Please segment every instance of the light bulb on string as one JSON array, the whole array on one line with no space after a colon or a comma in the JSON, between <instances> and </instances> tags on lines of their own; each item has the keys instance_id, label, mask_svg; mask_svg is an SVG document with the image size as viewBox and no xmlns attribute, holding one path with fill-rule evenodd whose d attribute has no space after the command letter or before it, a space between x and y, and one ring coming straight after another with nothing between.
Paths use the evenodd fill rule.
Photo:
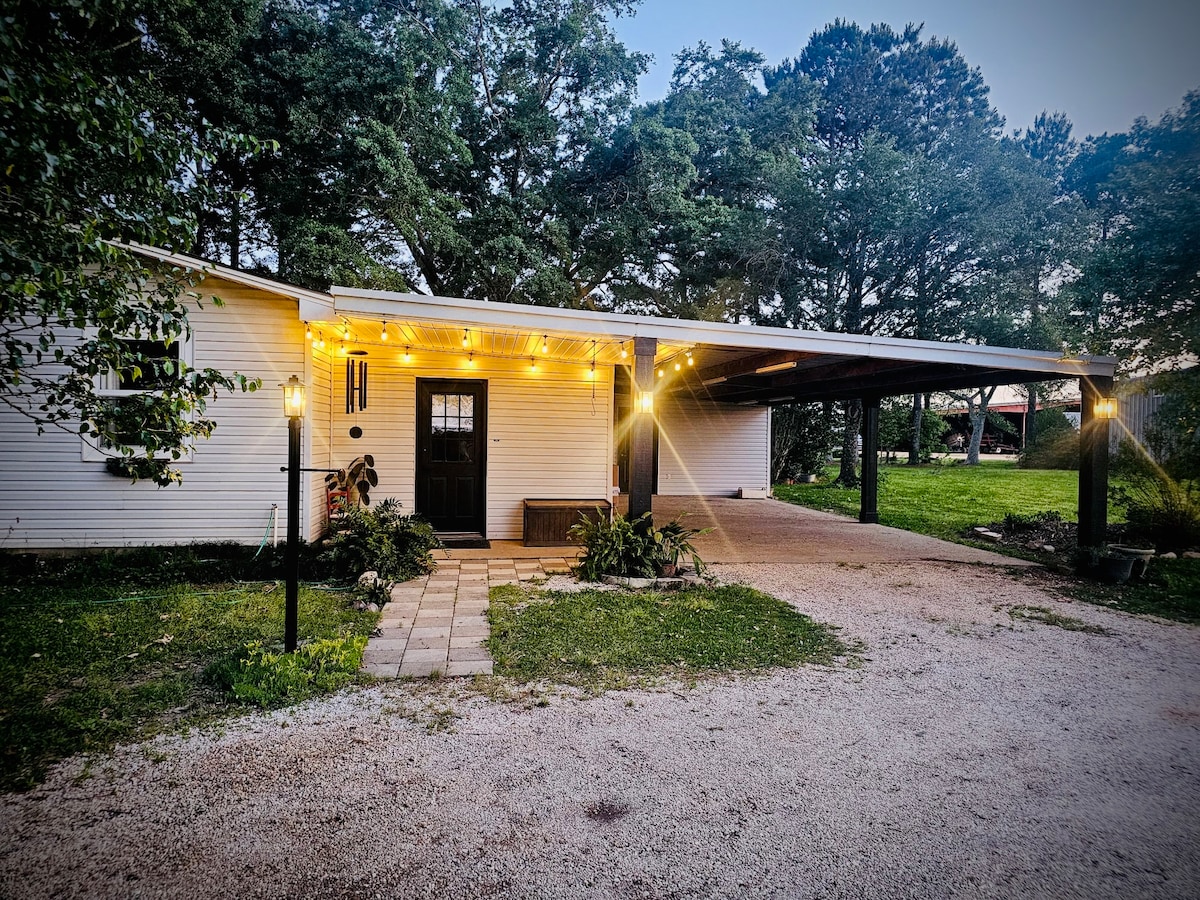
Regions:
<instances>
[{"instance_id":1,"label":"light bulb on string","mask_svg":"<svg viewBox=\"0 0 1200 900\"><path fill-rule=\"evenodd\" d=\"M464 332L462 340L462 346L465 348L469 348L470 344L469 330L464 328Z\"/></svg>"},{"instance_id":2,"label":"light bulb on string","mask_svg":"<svg viewBox=\"0 0 1200 900\"><path fill-rule=\"evenodd\" d=\"M325 340L322 333L318 332L317 347L323 349L325 346Z\"/></svg>"},{"instance_id":3,"label":"light bulb on string","mask_svg":"<svg viewBox=\"0 0 1200 900\"><path fill-rule=\"evenodd\" d=\"M408 364L411 360L411 354L410 347L406 347L403 357L403 361Z\"/></svg>"},{"instance_id":4,"label":"light bulb on string","mask_svg":"<svg viewBox=\"0 0 1200 900\"><path fill-rule=\"evenodd\" d=\"M663 369L659 369L657 372L657 376L660 378L664 377L664 373L665 374Z\"/></svg>"},{"instance_id":5,"label":"light bulb on string","mask_svg":"<svg viewBox=\"0 0 1200 900\"><path fill-rule=\"evenodd\" d=\"M548 336L544 334L541 349L542 354L548 354L549 350L548 343Z\"/></svg>"},{"instance_id":6,"label":"light bulb on string","mask_svg":"<svg viewBox=\"0 0 1200 900\"><path fill-rule=\"evenodd\" d=\"M537 362L535 357L530 357L530 370L536 372L537 370Z\"/></svg>"},{"instance_id":7,"label":"light bulb on string","mask_svg":"<svg viewBox=\"0 0 1200 900\"><path fill-rule=\"evenodd\" d=\"M386 342L389 336L388 334L387 323L383 321L382 325L381 336L381 340Z\"/></svg>"},{"instance_id":8,"label":"light bulb on string","mask_svg":"<svg viewBox=\"0 0 1200 900\"><path fill-rule=\"evenodd\" d=\"M622 359L628 358L628 351L626 347L622 345L620 354Z\"/></svg>"},{"instance_id":9,"label":"light bulb on string","mask_svg":"<svg viewBox=\"0 0 1200 900\"><path fill-rule=\"evenodd\" d=\"M468 354L468 366L471 367L475 366L473 355L473 351Z\"/></svg>"},{"instance_id":10,"label":"light bulb on string","mask_svg":"<svg viewBox=\"0 0 1200 900\"><path fill-rule=\"evenodd\" d=\"M305 321L305 339L311 341L313 338L313 332L311 327L309 323Z\"/></svg>"},{"instance_id":11,"label":"light bulb on string","mask_svg":"<svg viewBox=\"0 0 1200 900\"><path fill-rule=\"evenodd\" d=\"M694 359L690 350L686 353L687 365L690 366L694 366Z\"/></svg>"},{"instance_id":12,"label":"light bulb on string","mask_svg":"<svg viewBox=\"0 0 1200 900\"><path fill-rule=\"evenodd\" d=\"M674 366L675 371L680 371L682 367L680 362L679 361L675 361Z\"/></svg>"},{"instance_id":13,"label":"light bulb on string","mask_svg":"<svg viewBox=\"0 0 1200 900\"><path fill-rule=\"evenodd\" d=\"M349 339L350 335L350 331L347 323L343 323L342 337L343 341Z\"/></svg>"}]
</instances>

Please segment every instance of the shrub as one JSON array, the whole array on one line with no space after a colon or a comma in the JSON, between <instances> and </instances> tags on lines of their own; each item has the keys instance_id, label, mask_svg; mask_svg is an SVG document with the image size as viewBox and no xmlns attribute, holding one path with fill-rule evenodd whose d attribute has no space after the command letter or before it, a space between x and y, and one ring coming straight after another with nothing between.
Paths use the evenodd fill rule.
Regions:
<instances>
[{"instance_id":1,"label":"shrub","mask_svg":"<svg viewBox=\"0 0 1200 900\"><path fill-rule=\"evenodd\" d=\"M675 519L660 528L654 528L650 512L632 520L615 513L610 521L602 514L594 521L585 516L569 532L572 539L584 546L584 553L577 568L578 577L587 581L598 581L604 575L654 578L664 564L676 565L682 556L690 556L698 572L703 571L704 564L689 541L705 531L685 528Z\"/></svg>"},{"instance_id":2,"label":"shrub","mask_svg":"<svg viewBox=\"0 0 1200 900\"><path fill-rule=\"evenodd\" d=\"M1181 483L1163 474L1152 477L1136 478L1114 492L1126 508L1127 531L1131 536L1152 542L1158 550L1185 549L1200 545L1200 493L1194 483Z\"/></svg>"},{"instance_id":3,"label":"shrub","mask_svg":"<svg viewBox=\"0 0 1200 900\"><path fill-rule=\"evenodd\" d=\"M367 638L359 635L317 641L301 646L293 653L276 653L266 650L259 641L246 644L246 655L241 659L228 687L229 691L239 702L255 704L267 708L337 690L350 683L360 667Z\"/></svg>"},{"instance_id":4,"label":"shrub","mask_svg":"<svg viewBox=\"0 0 1200 900\"><path fill-rule=\"evenodd\" d=\"M1033 444L1021 452L1018 462L1019 468L1077 470L1079 466L1079 432L1071 429L1056 429L1040 435Z\"/></svg>"},{"instance_id":5,"label":"shrub","mask_svg":"<svg viewBox=\"0 0 1200 900\"><path fill-rule=\"evenodd\" d=\"M344 515L331 523L323 548L314 561L315 573L325 577L354 578L364 571L375 570L385 581L402 581L434 571L435 565L430 551L441 546L431 526L417 516L402 514L399 502L391 498L379 502L373 510L349 505Z\"/></svg>"}]
</instances>

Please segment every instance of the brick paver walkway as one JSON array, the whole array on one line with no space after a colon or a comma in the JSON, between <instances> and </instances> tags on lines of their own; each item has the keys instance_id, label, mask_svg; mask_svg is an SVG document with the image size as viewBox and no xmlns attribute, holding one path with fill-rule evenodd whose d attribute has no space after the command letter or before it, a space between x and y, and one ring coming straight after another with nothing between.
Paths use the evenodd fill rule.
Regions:
<instances>
[{"instance_id":1,"label":"brick paver walkway","mask_svg":"<svg viewBox=\"0 0 1200 900\"><path fill-rule=\"evenodd\" d=\"M536 559L463 559L439 560L436 573L397 585L392 590L391 601L384 606L379 624L379 635L371 638L364 653L363 670L380 678L428 676L436 672L452 677L492 673L492 659L483 645L490 633L486 615L489 587L502 584L513 584L569 570L567 560L561 556Z\"/></svg>"}]
</instances>

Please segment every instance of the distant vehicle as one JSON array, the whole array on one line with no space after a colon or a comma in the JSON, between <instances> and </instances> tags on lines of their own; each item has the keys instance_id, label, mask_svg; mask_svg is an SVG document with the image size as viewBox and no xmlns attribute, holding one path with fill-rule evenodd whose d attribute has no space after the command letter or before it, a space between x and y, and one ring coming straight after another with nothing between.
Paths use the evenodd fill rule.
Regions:
<instances>
[{"instance_id":1,"label":"distant vehicle","mask_svg":"<svg viewBox=\"0 0 1200 900\"><path fill-rule=\"evenodd\" d=\"M1019 448L1014 443L1010 443L1011 438L1006 435L1000 435L993 433L984 433L980 442L980 451L984 453L1009 454L1015 454L1019 452Z\"/></svg>"}]
</instances>

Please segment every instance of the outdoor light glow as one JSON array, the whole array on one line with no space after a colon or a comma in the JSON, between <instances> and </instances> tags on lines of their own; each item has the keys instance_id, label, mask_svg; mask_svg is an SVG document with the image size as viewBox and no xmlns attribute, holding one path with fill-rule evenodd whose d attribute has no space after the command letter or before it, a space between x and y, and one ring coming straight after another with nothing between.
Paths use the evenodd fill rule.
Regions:
<instances>
[{"instance_id":1,"label":"outdoor light glow","mask_svg":"<svg viewBox=\"0 0 1200 900\"><path fill-rule=\"evenodd\" d=\"M1096 400L1094 406L1094 414L1096 418L1103 419L1113 419L1117 417L1117 402L1115 397L1101 397Z\"/></svg>"},{"instance_id":2,"label":"outdoor light glow","mask_svg":"<svg viewBox=\"0 0 1200 900\"><path fill-rule=\"evenodd\" d=\"M350 335L348 324L344 324L343 327L342 336L343 340L349 339Z\"/></svg>"},{"instance_id":3,"label":"outdoor light glow","mask_svg":"<svg viewBox=\"0 0 1200 900\"><path fill-rule=\"evenodd\" d=\"M530 359L530 371L537 371L537 365L536 358L532 357Z\"/></svg>"},{"instance_id":4,"label":"outdoor light glow","mask_svg":"<svg viewBox=\"0 0 1200 900\"><path fill-rule=\"evenodd\" d=\"M305 322L305 327L306 331L305 334L306 340L311 341L313 337L313 333L311 327L309 323Z\"/></svg>"},{"instance_id":5,"label":"outdoor light glow","mask_svg":"<svg viewBox=\"0 0 1200 900\"><path fill-rule=\"evenodd\" d=\"M468 356L468 366L472 367L474 366L473 351Z\"/></svg>"},{"instance_id":6,"label":"outdoor light glow","mask_svg":"<svg viewBox=\"0 0 1200 900\"><path fill-rule=\"evenodd\" d=\"M657 372L657 376L660 378L664 377L665 372L661 369L660 368Z\"/></svg>"},{"instance_id":7,"label":"outdoor light glow","mask_svg":"<svg viewBox=\"0 0 1200 900\"><path fill-rule=\"evenodd\" d=\"M294 374L287 382L280 385L283 390L284 406L284 415L290 418L303 417L305 409L305 386Z\"/></svg>"},{"instance_id":8,"label":"outdoor light glow","mask_svg":"<svg viewBox=\"0 0 1200 900\"><path fill-rule=\"evenodd\" d=\"M680 371L682 367L680 362L676 361L674 365L675 371Z\"/></svg>"},{"instance_id":9,"label":"outdoor light glow","mask_svg":"<svg viewBox=\"0 0 1200 900\"><path fill-rule=\"evenodd\" d=\"M639 394L639 411L645 414L649 414L653 412L653 391L641 391Z\"/></svg>"},{"instance_id":10,"label":"outdoor light glow","mask_svg":"<svg viewBox=\"0 0 1200 900\"><path fill-rule=\"evenodd\" d=\"M469 329L464 329L464 334L462 340L462 346L467 349L470 345Z\"/></svg>"},{"instance_id":11,"label":"outdoor light glow","mask_svg":"<svg viewBox=\"0 0 1200 900\"><path fill-rule=\"evenodd\" d=\"M623 359L628 357L628 350L623 346L622 345L621 352L621 358L624 358Z\"/></svg>"},{"instance_id":12,"label":"outdoor light glow","mask_svg":"<svg viewBox=\"0 0 1200 900\"><path fill-rule=\"evenodd\" d=\"M339 345L339 355L346 355L347 351L344 342Z\"/></svg>"},{"instance_id":13,"label":"outdoor light glow","mask_svg":"<svg viewBox=\"0 0 1200 900\"><path fill-rule=\"evenodd\" d=\"M694 366L694 360L691 352L689 350L686 354L687 364L689 366Z\"/></svg>"},{"instance_id":14,"label":"outdoor light glow","mask_svg":"<svg viewBox=\"0 0 1200 900\"><path fill-rule=\"evenodd\" d=\"M382 326L381 337L381 341L388 341L388 334L387 325L385 321Z\"/></svg>"},{"instance_id":15,"label":"outdoor light glow","mask_svg":"<svg viewBox=\"0 0 1200 900\"><path fill-rule=\"evenodd\" d=\"M549 349L548 346L548 337L544 334L541 350L542 354L547 354Z\"/></svg>"},{"instance_id":16,"label":"outdoor light glow","mask_svg":"<svg viewBox=\"0 0 1200 900\"><path fill-rule=\"evenodd\" d=\"M411 356L410 347L406 347L403 357L403 361L406 363L411 362Z\"/></svg>"},{"instance_id":17,"label":"outdoor light glow","mask_svg":"<svg viewBox=\"0 0 1200 900\"><path fill-rule=\"evenodd\" d=\"M317 346L323 349L325 346L325 341L323 337L323 333L318 333L318 337Z\"/></svg>"}]
</instances>

